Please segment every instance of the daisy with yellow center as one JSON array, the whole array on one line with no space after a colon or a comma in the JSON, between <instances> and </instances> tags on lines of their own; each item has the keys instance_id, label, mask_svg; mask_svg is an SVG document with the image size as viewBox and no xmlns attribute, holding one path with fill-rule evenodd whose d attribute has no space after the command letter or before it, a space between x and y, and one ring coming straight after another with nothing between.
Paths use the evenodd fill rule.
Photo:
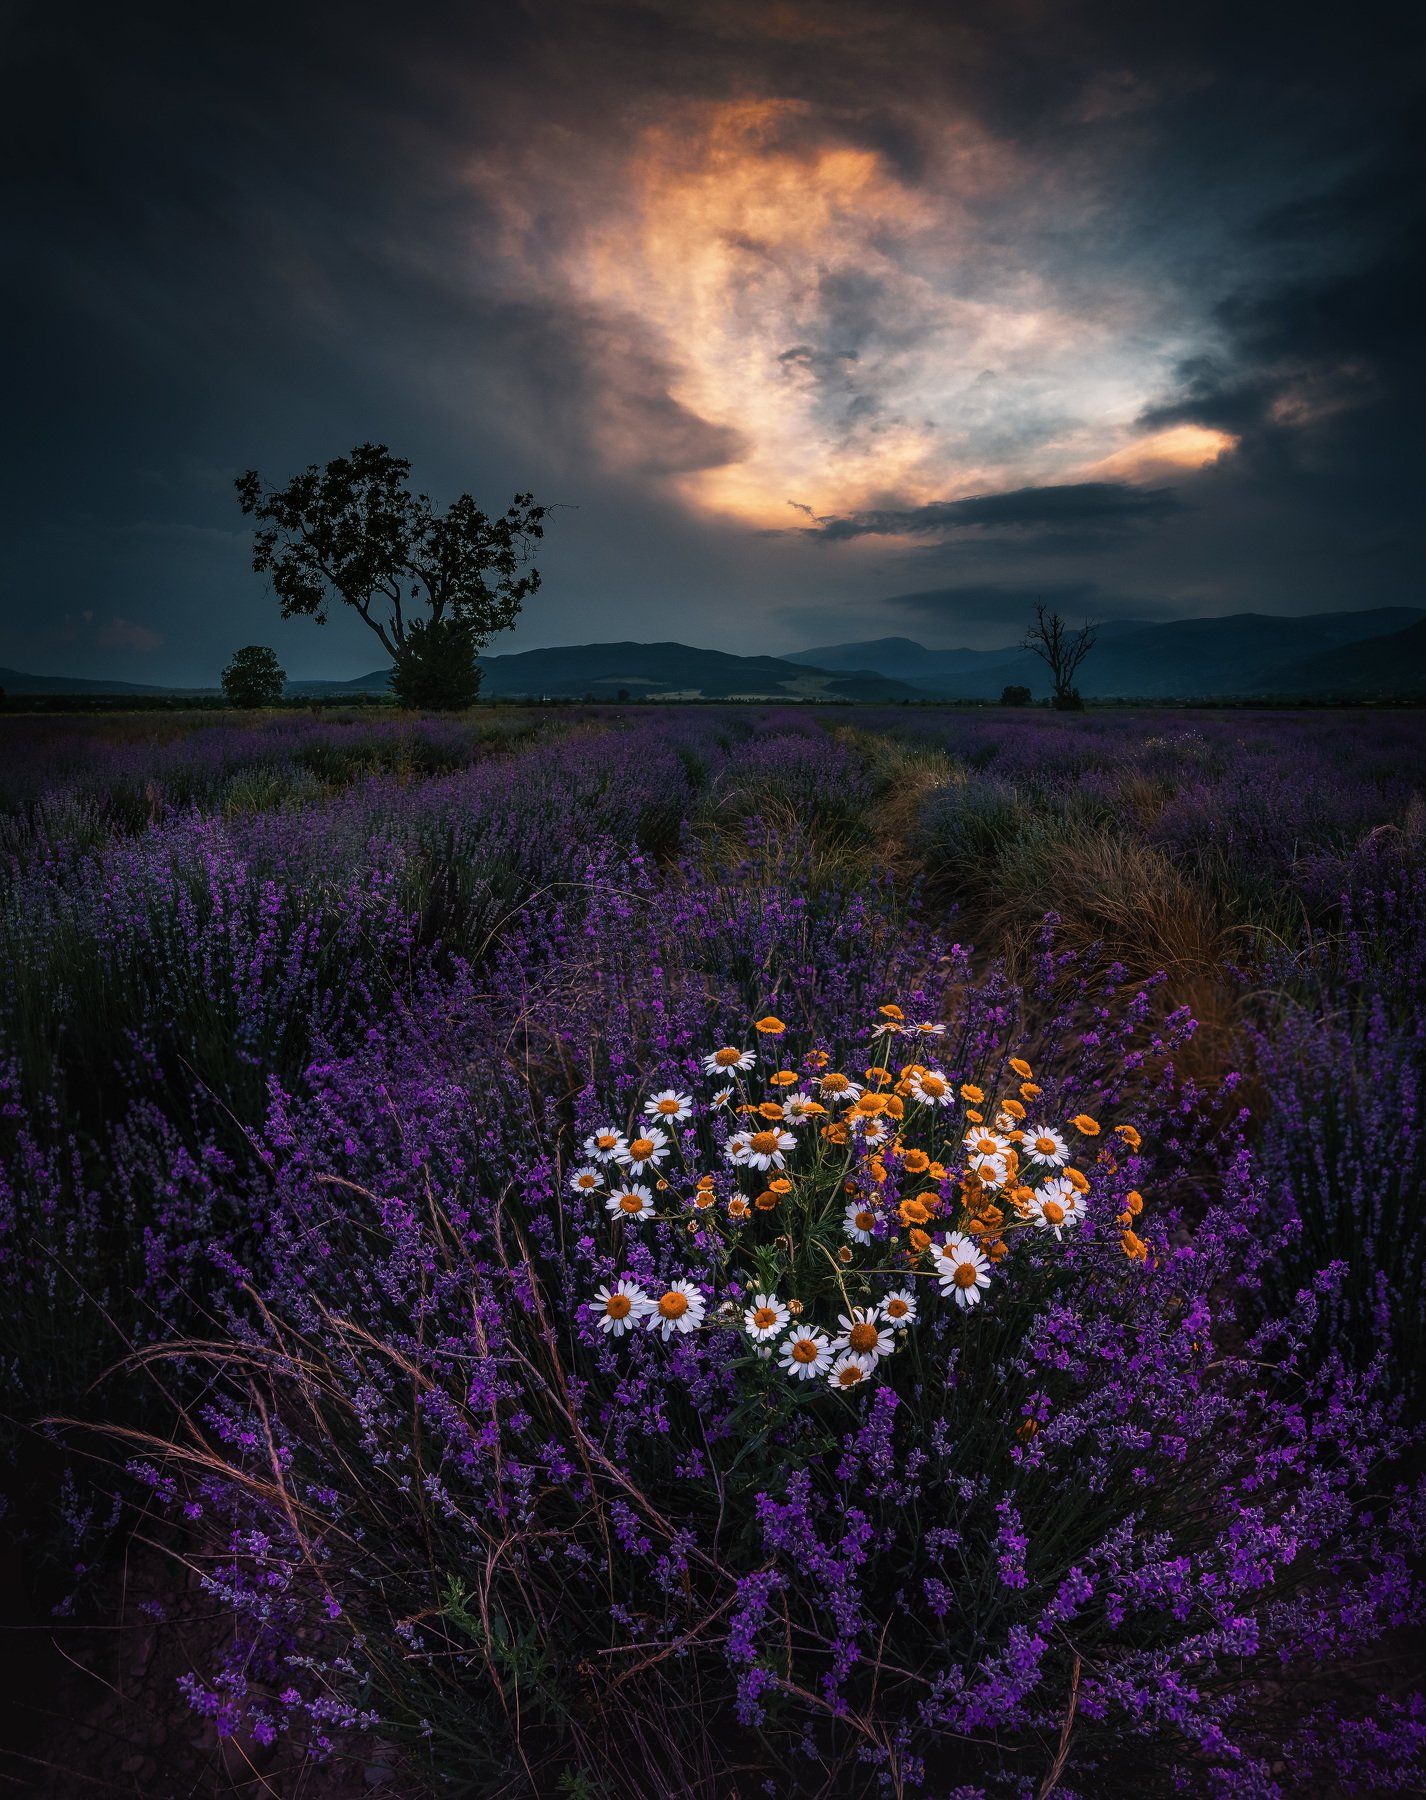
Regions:
<instances>
[{"instance_id":1,"label":"daisy with yellow center","mask_svg":"<svg viewBox=\"0 0 1426 1800\"><path fill-rule=\"evenodd\" d=\"M632 1329L644 1315L650 1303L647 1296L636 1282L621 1280L612 1285L599 1288L593 1301L589 1303L599 1328L608 1335L619 1336Z\"/></svg>"},{"instance_id":2,"label":"daisy with yellow center","mask_svg":"<svg viewBox=\"0 0 1426 1800\"><path fill-rule=\"evenodd\" d=\"M912 1023L907 1029L909 1033L925 1037L937 1037L945 1035L947 1028L943 1022L928 1020L923 1020Z\"/></svg>"},{"instance_id":3,"label":"daisy with yellow center","mask_svg":"<svg viewBox=\"0 0 1426 1800\"><path fill-rule=\"evenodd\" d=\"M744 1311L744 1323L750 1337L756 1342L763 1342L777 1335L787 1323L790 1316L786 1307L774 1296L766 1294L755 1295L751 1305Z\"/></svg>"},{"instance_id":4,"label":"daisy with yellow center","mask_svg":"<svg viewBox=\"0 0 1426 1800\"><path fill-rule=\"evenodd\" d=\"M819 1080L818 1087L823 1099L839 1105L854 1102L861 1096L862 1088L843 1073L833 1071L825 1074Z\"/></svg>"},{"instance_id":5,"label":"daisy with yellow center","mask_svg":"<svg viewBox=\"0 0 1426 1800\"><path fill-rule=\"evenodd\" d=\"M646 1116L665 1123L677 1123L685 1121L692 1116L693 1104L691 1096L669 1089L653 1095L645 1104L643 1110Z\"/></svg>"},{"instance_id":6,"label":"daisy with yellow center","mask_svg":"<svg viewBox=\"0 0 1426 1800\"><path fill-rule=\"evenodd\" d=\"M847 1237L860 1244L871 1244L873 1236L873 1229L877 1221L877 1213L860 1200L853 1200L846 1208L844 1216L844 1231Z\"/></svg>"},{"instance_id":7,"label":"daisy with yellow center","mask_svg":"<svg viewBox=\"0 0 1426 1800\"><path fill-rule=\"evenodd\" d=\"M1030 1203L1029 1217L1036 1228L1050 1231L1057 1239L1062 1237L1065 1230L1082 1223L1083 1211L1078 1193L1068 1181L1050 1181L1035 1192Z\"/></svg>"},{"instance_id":8,"label":"daisy with yellow center","mask_svg":"<svg viewBox=\"0 0 1426 1800\"><path fill-rule=\"evenodd\" d=\"M641 1134L627 1139L616 1154L616 1160L624 1167L636 1170L655 1168L669 1155L670 1141L667 1133L655 1126L644 1127Z\"/></svg>"},{"instance_id":9,"label":"daisy with yellow center","mask_svg":"<svg viewBox=\"0 0 1426 1800\"><path fill-rule=\"evenodd\" d=\"M932 1069L917 1070L908 1077L907 1085L913 1097L925 1104L943 1108L954 1104L955 1094L950 1082L942 1072Z\"/></svg>"},{"instance_id":10,"label":"daisy with yellow center","mask_svg":"<svg viewBox=\"0 0 1426 1800\"><path fill-rule=\"evenodd\" d=\"M703 1066L706 1073L713 1076L728 1076L750 1069L755 1061L753 1051L729 1046L725 1046L704 1057Z\"/></svg>"},{"instance_id":11,"label":"daisy with yellow center","mask_svg":"<svg viewBox=\"0 0 1426 1800\"><path fill-rule=\"evenodd\" d=\"M616 1160L624 1141L624 1135L617 1127L605 1125L585 1138L582 1148L586 1154L599 1162L606 1163Z\"/></svg>"},{"instance_id":12,"label":"daisy with yellow center","mask_svg":"<svg viewBox=\"0 0 1426 1800\"><path fill-rule=\"evenodd\" d=\"M782 1127L770 1127L736 1135L740 1141L732 1159L737 1164L762 1171L784 1167L786 1154L796 1148L796 1138ZM734 1140L729 1139L729 1147L733 1146Z\"/></svg>"},{"instance_id":13,"label":"daisy with yellow center","mask_svg":"<svg viewBox=\"0 0 1426 1800\"><path fill-rule=\"evenodd\" d=\"M587 1165L575 1170L570 1176L569 1183L571 1190L577 1193L594 1193L603 1185L603 1174L597 1167Z\"/></svg>"},{"instance_id":14,"label":"daisy with yellow center","mask_svg":"<svg viewBox=\"0 0 1426 1800\"><path fill-rule=\"evenodd\" d=\"M881 1303L881 1314L886 1323L894 1328L909 1327L917 1319L917 1300L912 1291L908 1289L895 1291L885 1296Z\"/></svg>"},{"instance_id":15,"label":"daisy with yellow center","mask_svg":"<svg viewBox=\"0 0 1426 1800\"><path fill-rule=\"evenodd\" d=\"M964 1308L977 1303L982 1290L989 1286L990 1262L970 1238L954 1232L934 1247L938 1282L942 1293Z\"/></svg>"},{"instance_id":16,"label":"daisy with yellow center","mask_svg":"<svg viewBox=\"0 0 1426 1800\"><path fill-rule=\"evenodd\" d=\"M1057 1168L1062 1167L1068 1160L1070 1152L1063 1136L1049 1125L1041 1123L1025 1128L1022 1140L1022 1149L1028 1159Z\"/></svg>"},{"instance_id":17,"label":"daisy with yellow center","mask_svg":"<svg viewBox=\"0 0 1426 1800\"><path fill-rule=\"evenodd\" d=\"M981 1128L967 1133L964 1139L965 1146L973 1157L1005 1158L1011 1147L1009 1140L994 1132Z\"/></svg>"},{"instance_id":18,"label":"daisy with yellow center","mask_svg":"<svg viewBox=\"0 0 1426 1800\"><path fill-rule=\"evenodd\" d=\"M816 1117L824 1114L824 1108L807 1094L800 1091L787 1097L782 1106L783 1117L791 1124L796 1125L806 1123Z\"/></svg>"},{"instance_id":19,"label":"daisy with yellow center","mask_svg":"<svg viewBox=\"0 0 1426 1800\"><path fill-rule=\"evenodd\" d=\"M737 1221L746 1220L751 1215L751 1208L746 1198L740 1195L735 1195L729 1200L728 1207L729 1216Z\"/></svg>"},{"instance_id":20,"label":"daisy with yellow center","mask_svg":"<svg viewBox=\"0 0 1426 1800\"><path fill-rule=\"evenodd\" d=\"M654 1216L655 1208L651 1192L648 1188L640 1185L630 1185L615 1189L606 1201L606 1210L611 1214L630 1223L637 1222Z\"/></svg>"},{"instance_id":21,"label":"daisy with yellow center","mask_svg":"<svg viewBox=\"0 0 1426 1800\"><path fill-rule=\"evenodd\" d=\"M869 1360L845 1350L832 1361L828 1369L828 1383L835 1388L845 1391L867 1384L872 1374L873 1366Z\"/></svg>"},{"instance_id":22,"label":"daisy with yellow center","mask_svg":"<svg viewBox=\"0 0 1426 1800\"><path fill-rule=\"evenodd\" d=\"M649 1301L644 1321L649 1330L661 1333L665 1340L674 1334L691 1332L702 1324L706 1307L704 1297L695 1284L686 1280L676 1280L658 1297Z\"/></svg>"},{"instance_id":23,"label":"daisy with yellow center","mask_svg":"<svg viewBox=\"0 0 1426 1800\"><path fill-rule=\"evenodd\" d=\"M849 1314L838 1315L839 1332L832 1340L834 1349L847 1350L873 1363L894 1351L895 1342L881 1321L880 1310L875 1306L860 1308L852 1308Z\"/></svg>"},{"instance_id":24,"label":"daisy with yellow center","mask_svg":"<svg viewBox=\"0 0 1426 1800\"><path fill-rule=\"evenodd\" d=\"M780 1346L779 1355L781 1366L788 1375L796 1379L807 1380L824 1373L831 1365L834 1355L830 1342L822 1331L814 1327L800 1327L788 1333Z\"/></svg>"}]
</instances>

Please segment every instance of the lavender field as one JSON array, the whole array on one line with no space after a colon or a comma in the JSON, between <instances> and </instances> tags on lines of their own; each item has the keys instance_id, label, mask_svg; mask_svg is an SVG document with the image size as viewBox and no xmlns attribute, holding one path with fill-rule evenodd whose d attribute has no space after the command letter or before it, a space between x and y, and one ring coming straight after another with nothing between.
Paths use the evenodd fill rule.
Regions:
<instances>
[{"instance_id":1,"label":"lavender field","mask_svg":"<svg viewBox=\"0 0 1426 1800\"><path fill-rule=\"evenodd\" d=\"M1426 721L1421 714L652 707L483 709L455 718L200 714L0 720L0 1485L6 1561L7 1776L38 1793L879 1796L1324 1795L1420 1792L1426 1776L1423 1115L1426 1111Z\"/></svg>"}]
</instances>

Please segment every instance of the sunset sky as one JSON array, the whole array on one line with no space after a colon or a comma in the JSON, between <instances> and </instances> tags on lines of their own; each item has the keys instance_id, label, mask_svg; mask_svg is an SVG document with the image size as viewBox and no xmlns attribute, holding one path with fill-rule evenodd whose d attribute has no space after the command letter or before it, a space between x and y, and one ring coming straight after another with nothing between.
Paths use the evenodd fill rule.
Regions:
<instances>
[{"instance_id":1,"label":"sunset sky","mask_svg":"<svg viewBox=\"0 0 1426 1800\"><path fill-rule=\"evenodd\" d=\"M249 563L231 478L249 464L276 478L373 438L408 454L425 489L502 508L517 487L554 504L541 592L496 650L635 636L764 653L896 632L939 646L1013 641L1033 598L1101 619L1319 610L1421 602L1422 281L1421 33L1401 7L1323 15L1261 5L871 4L864 0L536 0L524 6L129 6L20 6L4 29L8 462L0 662L38 672L209 682L236 644L269 642L293 675L355 676L383 660L360 624L284 623Z\"/></svg>"}]
</instances>

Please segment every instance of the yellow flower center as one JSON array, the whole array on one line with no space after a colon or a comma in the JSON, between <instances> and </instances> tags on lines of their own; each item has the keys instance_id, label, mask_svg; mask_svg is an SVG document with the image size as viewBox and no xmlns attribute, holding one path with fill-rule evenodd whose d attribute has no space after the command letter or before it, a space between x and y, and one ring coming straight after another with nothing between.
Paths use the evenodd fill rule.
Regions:
<instances>
[{"instance_id":1,"label":"yellow flower center","mask_svg":"<svg viewBox=\"0 0 1426 1800\"><path fill-rule=\"evenodd\" d=\"M770 1307L759 1307L754 1312L754 1323L757 1328L764 1329L775 1325L778 1319L778 1315L775 1309Z\"/></svg>"},{"instance_id":2,"label":"yellow flower center","mask_svg":"<svg viewBox=\"0 0 1426 1800\"><path fill-rule=\"evenodd\" d=\"M658 1302L658 1309L661 1316L667 1319L674 1320L682 1317L688 1311L689 1301L687 1295L678 1291L670 1290L662 1295Z\"/></svg>"},{"instance_id":3,"label":"yellow flower center","mask_svg":"<svg viewBox=\"0 0 1426 1800\"><path fill-rule=\"evenodd\" d=\"M879 1340L879 1333L874 1325L859 1321L848 1331L848 1344L851 1349L859 1353L865 1353L875 1348Z\"/></svg>"},{"instance_id":4,"label":"yellow flower center","mask_svg":"<svg viewBox=\"0 0 1426 1800\"><path fill-rule=\"evenodd\" d=\"M578 1185L582 1188L587 1190L598 1186L599 1177L588 1174L582 1174L577 1177Z\"/></svg>"},{"instance_id":5,"label":"yellow flower center","mask_svg":"<svg viewBox=\"0 0 1426 1800\"><path fill-rule=\"evenodd\" d=\"M752 1133L750 1144L753 1151L759 1154L770 1154L779 1148L780 1134L772 1130L765 1130Z\"/></svg>"},{"instance_id":6,"label":"yellow flower center","mask_svg":"<svg viewBox=\"0 0 1426 1800\"><path fill-rule=\"evenodd\" d=\"M608 1133L600 1133L595 1140L601 1150L613 1149L618 1140L616 1134Z\"/></svg>"},{"instance_id":7,"label":"yellow flower center","mask_svg":"<svg viewBox=\"0 0 1426 1800\"><path fill-rule=\"evenodd\" d=\"M731 1047L724 1047L715 1052L714 1061L719 1067L726 1068L736 1065L741 1060L741 1053L738 1049Z\"/></svg>"},{"instance_id":8,"label":"yellow flower center","mask_svg":"<svg viewBox=\"0 0 1426 1800\"><path fill-rule=\"evenodd\" d=\"M1055 1142L1050 1136L1036 1136L1035 1143L1036 1150L1047 1155L1054 1155L1056 1148Z\"/></svg>"},{"instance_id":9,"label":"yellow flower center","mask_svg":"<svg viewBox=\"0 0 1426 1800\"><path fill-rule=\"evenodd\" d=\"M1061 1224L1065 1217L1065 1208L1059 1202L1052 1200L1044 1200L1042 1204L1042 1213L1047 1222L1053 1225Z\"/></svg>"},{"instance_id":10,"label":"yellow flower center","mask_svg":"<svg viewBox=\"0 0 1426 1800\"><path fill-rule=\"evenodd\" d=\"M975 1264L968 1262L959 1263L955 1269L953 1278L956 1286L965 1289L975 1286L977 1281L977 1269Z\"/></svg>"},{"instance_id":11,"label":"yellow flower center","mask_svg":"<svg viewBox=\"0 0 1426 1800\"><path fill-rule=\"evenodd\" d=\"M644 1202L641 1196L630 1192L620 1194L618 1203L621 1210L627 1213L638 1213L643 1210Z\"/></svg>"},{"instance_id":12,"label":"yellow flower center","mask_svg":"<svg viewBox=\"0 0 1426 1800\"><path fill-rule=\"evenodd\" d=\"M998 1152L998 1147L994 1139L983 1136L976 1140L976 1150L978 1154L986 1156L995 1156Z\"/></svg>"},{"instance_id":13,"label":"yellow flower center","mask_svg":"<svg viewBox=\"0 0 1426 1800\"><path fill-rule=\"evenodd\" d=\"M809 1338L802 1338L795 1342L791 1351L792 1360L803 1365L812 1363L817 1360L819 1348L816 1341Z\"/></svg>"},{"instance_id":14,"label":"yellow flower center","mask_svg":"<svg viewBox=\"0 0 1426 1800\"><path fill-rule=\"evenodd\" d=\"M885 1310L888 1316L893 1319L899 1319L907 1316L909 1308L906 1302L898 1298L887 1301Z\"/></svg>"},{"instance_id":15,"label":"yellow flower center","mask_svg":"<svg viewBox=\"0 0 1426 1800\"><path fill-rule=\"evenodd\" d=\"M612 1294L606 1304L606 1313L612 1319L618 1320L627 1317L632 1309L632 1303L629 1297L623 1294Z\"/></svg>"},{"instance_id":16,"label":"yellow flower center","mask_svg":"<svg viewBox=\"0 0 1426 1800\"><path fill-rule=\"evenodd\" d=\"M640 1160L645 1159L653 1153L655 1147L651 1139L643 1137L632 1139L628 1147L630 1155L634 1158Z\"/></svg>"},{"instance_id":17,"label":"yellow flower center","mask_svg":"<svg viewBox=\"0 0 1426 1800\"><path fill-rule=\"evenodd\" d=\"M854 1364L850 1364L843 1367L838 1373L838 1381L840 1386L849 1387L858 1384L863 1378L864 1372L860 1367Z\"/></svg>"},{"instance_id":18,"label":"yellow flower center","mask_svg":"<svg viewBox=\"0 0 1426 1800\"><path fill-rule=\"evenodd\" d=\"M680 1103L675 1099L664 1099L657 1102L658 1111L664 1115L674 1115L680 1110Z\"/></svg>"},{"instance_id":19,"label":"yellow flower center","mask_svg":"<svg viewBox=\"0 0 1426 1800\"><path fill-rule=\"evenodd\" d=\"M839 1093L844 1091L851 1085L849 1080L845 1075L838 1073L830 1073L822 1077L822 1084L823 1090L829 1093Z\"/></svg>"},{"instance_id":20,"label":"yellow flower center","mask_svg":"<svg viewBox=\"0 0 1426 1800\"><path fill-rule=\"evenodd\" d=\"M874 1213L864 1210L858 1212L855 1216L854 1222L857 1229L866 1232L870 1232L875 1224L876 1218Z\"/></svg>"},{"instance_id":21,"label":"yellow flower center","mask_svg":"<svg viewBox=\"0 0 1426 1800\"><path fill-rule=\"evenodd\" d=\"M934 1097L939 1097L947 1091L947 1084L941 1077L931 1074L921 1076L920 1085L924 1092Z\"/></svg>"}]
</instances>

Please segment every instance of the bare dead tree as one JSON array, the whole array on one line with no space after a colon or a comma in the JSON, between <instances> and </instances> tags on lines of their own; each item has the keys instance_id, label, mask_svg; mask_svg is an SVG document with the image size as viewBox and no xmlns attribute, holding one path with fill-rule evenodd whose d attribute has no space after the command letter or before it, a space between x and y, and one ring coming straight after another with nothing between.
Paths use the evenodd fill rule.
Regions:
<instances>
[{"instance_id":1,"label":"bare dead tree","mask_svg":"<svg viewBox=\"0 0 1426 1800\"><path fill-rule=\"evenodd\" d=\"M1046 663L1051 673L1055 704L1061 708L1078 704L1078 694L1074 682L1077 672L1097 640L1097 625L1088 622L1077 631L1071 631L1057 612L1048 612L1043 604L1037 604L1035 622L1028 630L1021 647L1034 653Z\"/></svg>"}]
</instances>

